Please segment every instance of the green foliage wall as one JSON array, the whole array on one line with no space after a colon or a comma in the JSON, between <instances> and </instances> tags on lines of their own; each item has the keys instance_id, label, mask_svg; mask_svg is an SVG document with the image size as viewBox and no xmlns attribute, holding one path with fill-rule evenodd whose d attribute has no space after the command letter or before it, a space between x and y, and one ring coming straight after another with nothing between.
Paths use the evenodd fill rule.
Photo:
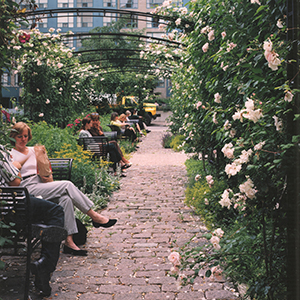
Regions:
<instances>
[{"instance_id":1,"label":"green foliage wall","mask_svg":"<svg viewBox=\"0 0 300 300\"><path fill-rule=\"evenodd\" d=\"M249 286L248 293L251 299L286 299L287 289L287 257L284 249L287 245L287 230L286 215L289 210L287 192L293 184L288 175L299 155L299 150L296 144L300 137L293 134L300 132L297 117L299 113L299 90L291 87L286 68L293 63L299 74L298 65L287 59L292 44L287 41L286 12L286 1L243 1L195 0L190 2L189 11L164 5L155 9L158 13L174 17L167 29L167 34L182 43L181 53L166 48L163 52L172 66L172 97L170 102L173 113L170 129L174 133L184 135L186 140L184 148L188 151L200 154L203 160L201 167L206 176L211 176L214 183L208 188L206 182L200 180L187 190L187 202L194 206L199 202L198 210L209 223L216 223L225 230L225 236L220 243L221 247L215 256L222 255L221 264L235 282L244 282ZM203 200L205 191L209 196L207 206ZM157 49L147 52L147 56L156 55ZM294 79L299 82L297 74Z\"/></svg>"}]
</instances>

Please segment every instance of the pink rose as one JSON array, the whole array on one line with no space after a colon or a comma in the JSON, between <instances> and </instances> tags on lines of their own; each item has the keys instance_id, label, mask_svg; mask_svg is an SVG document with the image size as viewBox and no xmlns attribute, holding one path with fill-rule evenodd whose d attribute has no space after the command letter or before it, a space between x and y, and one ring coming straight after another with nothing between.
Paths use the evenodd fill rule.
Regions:
<instances>
[{"instance_id":1,"label":"pink rose","mask_svg":"<svg viewBox=\"0 0 300 300\"><path fill-rule=\"evenodd\" d=\"M203 52L207 52L209 47L209 43L205 43L203 47L202 48Z\"/></svg>"},{"instance_id":2,"label":"pink rose","mask_svg":"<svg viewBox=\"0 0 300 300\"><path fill-rule=\"evenodd\" d=\"M180 264L180 256L178 252L173 252L168 256L168 260L175 266L181 265Z\"/></svg>"}]
</instances>

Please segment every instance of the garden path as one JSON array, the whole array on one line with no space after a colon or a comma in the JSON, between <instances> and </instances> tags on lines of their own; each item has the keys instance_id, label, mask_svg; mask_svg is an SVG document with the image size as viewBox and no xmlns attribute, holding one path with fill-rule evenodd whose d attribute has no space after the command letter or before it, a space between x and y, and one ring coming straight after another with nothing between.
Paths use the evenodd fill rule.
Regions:
<instances>
[{"instance_id":1,"label":"garden path","mask_svg":"<svg viewBox=\"0 0 300 300\"><path fill-rule=\"evenodd\" d=\"M237 294L232 288L231 284L222 278L206 279L202 276L198 277L193 286L187 286L179 289L175 279L167 275L171 267L168 257L172 242L177 247L182 245L192 237L207 231L201 222L184 203L184 197L186 174L184 163L187 158L185 154L162 148L161 141L167 129L163 118L157 121L150 127L151 131L143 140L138 151L134 153L131 159L133 166L127 170L127 177L121 179L121 189L114 193L108 206L102 213L107 216L117 218L118 222L114 227L107 229L93 229L89 232L86 246L88 257L71 257L62 253L57 268L52 277L52 299L63 300L95 300L153 300L168 299L172 300L207 299L238 299ZM13 300L21 298L17 288L12 286L10 292L10 297L7 293L0 293L4 300ZM38 299L32 290L32 299ZM194 243L201 243L200 237ZM10 275L6 274L8 281Z\"/></svg>"}]
</instances>

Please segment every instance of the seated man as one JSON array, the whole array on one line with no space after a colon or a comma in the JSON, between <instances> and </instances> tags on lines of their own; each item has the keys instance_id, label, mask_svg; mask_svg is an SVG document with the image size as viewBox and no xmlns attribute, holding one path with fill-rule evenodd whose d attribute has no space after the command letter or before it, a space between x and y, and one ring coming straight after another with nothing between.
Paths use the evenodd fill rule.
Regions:
<instances>
[{"instance_id":1,"label":"seated man","mask_svg":"<svg viewBox=\"0 0 300 300\"><path fill-rule=\"evenodd\" d=\"M33 231L41 237L42 248L40 258L31 264L31 271L35 276L35 286L37 290L41 291L41 295L47 297L51 295L51 288L49 284L51 274L56 268L59 257L61 241L65 239L68 234L64 228L64 212L62 207L52 202L30 196L31 205L30 208L32 223L43 223L43 225L33 226ZM19 186L21 180L21 176L17 167L19 167L13 164L8 153L2 145L0 145L0 186Z\"/></svg>"}]
</instances>

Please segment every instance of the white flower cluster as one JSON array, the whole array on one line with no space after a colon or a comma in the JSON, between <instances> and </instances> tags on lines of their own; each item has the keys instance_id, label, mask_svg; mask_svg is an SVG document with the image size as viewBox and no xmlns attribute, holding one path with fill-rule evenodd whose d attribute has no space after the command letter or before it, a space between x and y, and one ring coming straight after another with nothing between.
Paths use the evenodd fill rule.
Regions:
<instances>
[{"instance_id":1,"label":"white flower cluster","mask_svg":"<svg viewBox=\"0 0 300 300\"><path fill-rule=\"evenodd\" d=\"M233 120L239 120L242 122L243 122L243 118L249 119L255 123L261 118L263 117L263 115L261 111L261 109L255 109L253 100L249 98L247 98L247 100L245 103L245 105L246 109L239 110L232 116Z\"/></svg>"},{"instance_id":2,"label":"white flower cluster","mask_svg":"<svg viewBox=\"0 0 300 300\"><path fill-rule=\"evenodd\" d=\"M224 235L224 231L220 228L217 229L212 232L212 236L213 235L210 240L210 241L212 244L214 248L214 249L218 250L222 249L221 248L220 244L219 246L220 240L223 236Z\"/></svg>"},{"instance_id":3,"label":"white flower cluster","mask_svg":"<svg viewBox=\"0 0 300 300\"><path fill-rule=\"evenodd\" d=\"M235 194L233 192L231 189L225 189L223 193L219 202L219 204L223 207L227 207L227 209L230 209L231 205L234 204L234 208L241 207L243 211L245 208L245 203L247 198L252 199L256 197L255 195L258 191L254 188L254 184L252 180L247 175L246 177L247 179L243 184L239 185L239 188L240 192Z\"/></svg>"},{"instance_id":4,"label":"white flower cluster","mask_svg":"<svg viewBox=\"0 0 300 300\"><path fill-rule=\"evenodd\" d=\"M268 63L269 68L270 68L274 71L278 69L278 67L281 63L281 61L278 57L279 55L273 51L272 50L272 43L270 39L268 39L268 40L264 42L263 49L265 50L264 55L269 64Z\"/></svg>"},{"instance_id":5,"label":"white flower cluster","mask_svg":"<svg viewBox=\"0 0 300 300\"><path fill-rule=\"evenodd\" d=\"M206 178L206 180L210 188L211 188L214 183L213 176L211 175L207 175Z\"/></svg>"}]
</instances>

